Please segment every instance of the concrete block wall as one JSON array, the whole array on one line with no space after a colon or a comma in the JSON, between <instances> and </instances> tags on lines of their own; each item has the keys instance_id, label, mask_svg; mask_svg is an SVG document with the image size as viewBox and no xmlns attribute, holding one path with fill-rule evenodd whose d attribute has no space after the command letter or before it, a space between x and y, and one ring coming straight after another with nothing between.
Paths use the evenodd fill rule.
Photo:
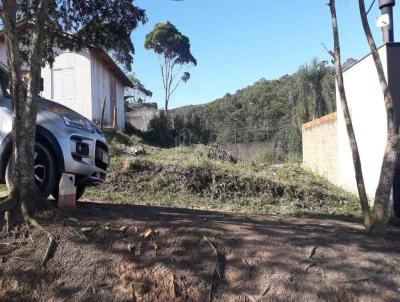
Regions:
<instances>
[{"instance_id":1,"label":"concrete block wall","mask_svg":"<svg viewBox=\"0 0 400 302\"><path fill-rule=\"evenodd\" d=\"M333 113L307 123L303 125L302 130L303 152L303 163L304 167L308 168L317 173L325 177L330 181L337 184L339 180L339 168L338 161L339 163L337 120L337 113Z\"/></svg>"},{"instance_id":2,"label":"concrete block wall","mask_svg":"<svg viewBox=\"0 0 400 302\"><path fill-rule=\"evenodd\" d=\"M150 121L155 117L159 116L159 111L157 108L157 106L151 103L146 103L142 104L137 104L134 106L130 105L125 115L125 120L137 129L143 131L148 131Z\"/></svg>"}]
</instances>

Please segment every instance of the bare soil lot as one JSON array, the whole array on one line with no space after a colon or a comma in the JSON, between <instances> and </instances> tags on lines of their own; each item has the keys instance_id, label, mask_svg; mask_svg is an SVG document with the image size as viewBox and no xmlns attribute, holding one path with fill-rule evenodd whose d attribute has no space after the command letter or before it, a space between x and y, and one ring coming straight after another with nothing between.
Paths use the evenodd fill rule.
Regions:
<instances>
[{"instance_id":1,"label":"bare soil lot","mask_svg":"<svg viewBox=\"0 0 400 302\"><path fill-rule=\"evenodd\" d=\"M27 234L25 227L21 226L14 234L0 241L0 301L400 301L400 236L393 234L384 239L372 237L365 233L359 225L344 221L324 219L293 218L262 215L237 215L218 212L159 207L107 204L85 202L79 204L77 209L62 212L67 216L50 211L43 212L38 218L58 238L59 244L54 256L43 267L41 263L49 241L45 235L33 232L33 243Z\"/></svg>"}]
</instances>

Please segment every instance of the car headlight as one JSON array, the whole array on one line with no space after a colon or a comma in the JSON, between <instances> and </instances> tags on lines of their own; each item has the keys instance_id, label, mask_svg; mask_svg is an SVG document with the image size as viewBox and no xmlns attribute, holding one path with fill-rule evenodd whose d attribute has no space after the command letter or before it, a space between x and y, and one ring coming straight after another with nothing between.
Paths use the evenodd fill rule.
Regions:
<instances>
[{"instance_id":1,"label":"car headlight","mask_svg":"<svg viewBox=\"0 0 400 302\"><path fill-rule=\"evenodd\" d=\"M94 133L94 129L92 125L86 118L77 115L66 113L61 114L67 126L73 127L84 130L90 132Z\"/></svg>"}]
</instances>

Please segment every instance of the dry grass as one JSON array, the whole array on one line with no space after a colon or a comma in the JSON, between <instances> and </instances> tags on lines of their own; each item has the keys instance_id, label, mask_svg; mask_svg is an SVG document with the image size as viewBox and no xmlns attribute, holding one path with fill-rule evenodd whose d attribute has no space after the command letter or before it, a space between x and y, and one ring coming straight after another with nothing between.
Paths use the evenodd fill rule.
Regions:
<instances>
[{"instance_id":1,"label":"dry grass","mask_svg":"<svg viewBox=\"0 0 400 302\"><path fill-rule=\"evenodd\" d=\"M0 197L3 197L7 195L7 189L5 185L4 184L0 184Z\"/></svg>"},{"instance_id":2,"label":"dry grass","mask_svg":"<svg viewBox=\"0 0 400 302\"><path fill-rule=\"evenodd\" d=\"M126 156L118 149L123 147L114 141L111 148L114 154L106 185L88 190L87 198L109 201L116 203L127 203L170 206L252 213L266 213L295 216L300 215L315 215L324 216L359 217L359 205L356 197L331 184L321 177L303 169L298 165L281 165L253 164L239 161L236 165L229 160L214 159L208 155L216 152L209 152L210 147L201 146L164 149L146 146L146 155L138 157Z\"/></svg>"}]
</instances>

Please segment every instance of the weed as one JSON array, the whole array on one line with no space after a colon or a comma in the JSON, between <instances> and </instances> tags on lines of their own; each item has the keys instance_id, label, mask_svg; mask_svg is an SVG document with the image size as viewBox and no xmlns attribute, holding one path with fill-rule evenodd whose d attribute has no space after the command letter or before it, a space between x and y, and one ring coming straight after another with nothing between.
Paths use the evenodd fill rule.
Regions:
<instances>
[{"instance_id":1,"label":"weed","mask_svg":"<svg viewBox=\"0 0 400 302\"><path fill-rule=\"evenodd\" d=\"M125 155L118 155L113 158L106 183L98 188L93 188L88 191L88 196L114 202L119 202L226 210L238 212L260 212L289 215L302 215L306 214L323 215L359 216L360 212L357 198L330 183L323 178L303 169L297 164L268 165L264 163L256 165L240 161L234 164L226 155L210 149L215 147L200 146L180 147L169 149L146 147L146 155L141 157L133 157Z\"/></svg>"}]
</instances>

